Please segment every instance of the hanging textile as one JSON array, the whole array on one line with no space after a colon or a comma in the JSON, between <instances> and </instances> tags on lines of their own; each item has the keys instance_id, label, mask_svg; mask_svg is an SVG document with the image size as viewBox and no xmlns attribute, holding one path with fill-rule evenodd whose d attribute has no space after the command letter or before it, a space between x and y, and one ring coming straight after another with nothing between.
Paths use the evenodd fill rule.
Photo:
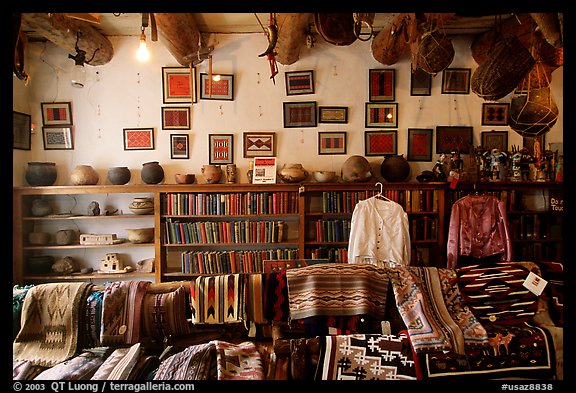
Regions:
<instances>
[{"instance_id":1,"label":"hanging textile","mask_svg":"<svg viewBox=\"0 0 576 393\"><path fill-rule=\"evenodd\" d=\"M453 269L457 267L459 257L464 256L476 259L498 256L501 261L512 261L512 247L506 214L505 203L495 196L491 195L467 195L454 203L451 209L447 247L447 267Z\"/></svg>"},{"instance_id":2,"label":"hanging textile","mask_svg":"<svg viewBox=\"0 0 576 393\"><path fill-rule=\"evenodd\" d=\"M190 304L192 312L192 324L218 324L238 322L244 320L244 283L239 274L228 274L230 275L208 276L200 276L191 282L190 287Z\"/></svg>"},{"instance_id":3,"label":"hanging textile","mask_svg":"<svg viewBox=\"0 0 576 393\"><path fill-rule=\"evenodd\" d=\"M355 206L351 220L351 225L348 248L348 263L369 263L385 267L385 262L391 262L403 265L410 265L410 240L408 216L400 204L391 200L383 199L376 196L358 202Z\"/></svg>"}]
</instances>

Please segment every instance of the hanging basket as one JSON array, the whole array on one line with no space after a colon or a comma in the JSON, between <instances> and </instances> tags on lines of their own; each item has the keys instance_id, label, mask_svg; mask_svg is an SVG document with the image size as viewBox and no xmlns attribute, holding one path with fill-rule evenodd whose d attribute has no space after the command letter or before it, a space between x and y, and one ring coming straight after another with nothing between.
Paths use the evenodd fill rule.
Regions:
<instances>
[{"instance_id":1,"label":"hanging basket","mask_svg":"<svg viewBox=\"0 0 576 393\"><path fill-rule=\"evenodd\" d=\"M559 111L554 100L549 86L540 88L530 89L526 94L519 94L512 97L510 105L509 126L520 135L528 137L535 137L548 132L556 122L558 117Z\"/></svg>"},{"instance_id":2,"label":"hanging basket","mask_svg":"<svg viewBox=\"0 0 576 393\"><path fill-rule=\"evenodd\" d=\"M447 68L452 63L455 53L452 41L443 34L437 30L435 31L425 33L422 37L418 47L417 60L417 66L430 74L436 74Z\"/></svg>"},{"instance_id":3,"label":"hanging basket","mask_svg":"<svg viewBox=\"0 0 576 393\"><path fill-rule=\"evenodd\" d=\"M535 61L530 52L515 35L500 39L496 43L485 60L475 71L472 76L471 83L471 88L474 93L485 100L495 101L511 93L534 65Z\"/></svg>"}]
</instances>

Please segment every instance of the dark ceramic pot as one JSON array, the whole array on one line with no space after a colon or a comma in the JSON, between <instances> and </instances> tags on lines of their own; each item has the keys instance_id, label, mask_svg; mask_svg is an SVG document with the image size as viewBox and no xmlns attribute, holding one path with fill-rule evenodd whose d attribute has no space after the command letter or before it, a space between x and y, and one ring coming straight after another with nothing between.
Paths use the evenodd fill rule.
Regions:
<instances>
[{"instance_id":1,"label":"dark ceramic pot","mask_svg":"<svg viewBox=\"0 0 576 393\"><path fill-rule=\"evenodd\" d=\"M26 180L30 186L50 186L54 184L57 178L57 170L54 162L28 162L28 166L26 170L25 176Z\"/></svg>"},{"instance_id":2,"label":"dark ceramic pot","mask_svg":"<svg viewBox=\"0 0 576 393\"><path fill-rule=\"evenodd\" d=\"M410 173L410 166L407 160L402 155L392 155L385 158L381 165L381 174L386 181L391 182L401 182L406 181Z\"/></svg>"},{"instance_id":3,"label":"dark ceramic pot","mask_svg":"<svg viewBox=\"0 0 576 393\"><path fill-rule=\"evenodd\" d=\"M142 168L141 175L142 181L147 184L157 184L161 182L164 178L164 171L161 165L156 161L144 163Z\"/></svg>"},{"instance_id":4,"label":"dark ceramic pot","mask_svg":"<svg viewBox=\"0 0 576 393\"><path fill-rule=\"evenodd\" d=\"M107 176L108 180L111 184L116 185L122 185L126 184L130 181L131 177L131 173L128 167L121 166L119 167L113 167L108 169Z\"/></svg>"}]
</instances>

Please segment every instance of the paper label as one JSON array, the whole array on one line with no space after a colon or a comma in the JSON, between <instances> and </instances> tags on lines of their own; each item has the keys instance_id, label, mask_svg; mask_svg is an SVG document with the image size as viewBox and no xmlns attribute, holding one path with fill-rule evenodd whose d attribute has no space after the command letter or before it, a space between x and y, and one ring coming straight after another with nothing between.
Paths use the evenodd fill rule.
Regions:
<instances>
[{"instance_id":1,"label":"paper label","mask_svg":"<svg viewBox=\"0 0 576 393\"><path fill-rule=\"evenodd\" d=\"M381 327L383 336L384 335L391 335L391 331L390 322L388 321L381 321Z\"/></svg>"},{"instance_id":2,"label":"paper label","mask_svg":"<svg viewBox=\"0 0 576 393\"><path fill-rule=\"evenodd\" d=\"M547 281L542 278L534 273L530 272L522 285L533 293L538 296L540 296L547 284Z\"/></svg>"}]
</instances>

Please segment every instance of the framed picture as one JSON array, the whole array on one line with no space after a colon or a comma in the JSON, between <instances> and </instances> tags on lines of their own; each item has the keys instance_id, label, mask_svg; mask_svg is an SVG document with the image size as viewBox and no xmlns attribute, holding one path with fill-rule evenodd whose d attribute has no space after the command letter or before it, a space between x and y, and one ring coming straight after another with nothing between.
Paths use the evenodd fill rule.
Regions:
<instances>
[{"instance_id":1,"label":"framed picture","mask_svg":"<svg viewBox=\"0 0 576 393\"><path fill-rule=\"evenodd\" d=\"M532 137L524 136L523 137L523 147L527 148L529 153L533 155L534 154L534 150L535 142L538 142L540 146L540 152L543 152L545 149L545 138L546 134L544 132L544 134L537 136Z\"/></svg>"},{"instance_id":2,"label":"framed picture","mask_svg":"<svg viewBox=\"0 0 576 393\"><path fill-rule=\"evenodd\" d=\"M261 156L275 156L275 132L243 132L243 158L249 158Z\"/></svg>"},{"instance_id":3,"label":"framed picture","mask_svg":"<svg viewBox=\"0 0 576 393\"><path fill-rule=\"evenodd\" d=\"M186 106L181 107L161 107L162 123L162 128L166 130L190 130L191 126L190 125L190 107Z\"/></svg>"},{"instance_id":4,"label":"framed picture","mask_svg":"<svg viewBox=\"0 0 576 393\"><path fill-rule=\"evenodd\" d=\"M398 109L398 103L373 103L369 102L365 104L365 126L368 128L373 128L390 127L395 128L397 127Z\"/></svg>"},{"instance_id":5,"label":"framed picture","mask_svg":"<svg viewBox=\"0 0 576 393\"><path fill-rule=\"evenodd\" d=\"M442 85L441 94L469 94L470 88L470 81L471 69L467 68L448 68L443 70L442 77Z\"/></svg>"},{"instance_id":6,"label":"framed picture","mask_svg":"<svg viewBox=\"0 0 576 393\"><path fill-rule=\"evenodd\" d=\"M315 101L308 102L283 102L283 110L284 126L285 128L304 127L317 127L316 109L317 105Z\"/></svg>"},{"instance_id":7,"label":"framed picture","mask_svg":"<svg viewBox=\"0 0 576 393\"><path fill-rule=\"evenodd\" d=\"M286 95L314 94L314 86L313 71L311 70L304 71L285 72L286 90Z\"/></svg>"},{"instance_id":8,"label":"framed picture","mask_svg":"<svg viewBox=\"0 0 576 393\"><path fill-rule=\"evenodd\" d=\"M384 101L395 101L395 69L369 69L369 101L373 102Z\"/></svg>"},{"instance_id":9,"label":"framed picture","mask_svg":"<svg viewBox=\"0 0 576 393\"><path fill-rule=\"evenodd\" d=\"M397 130L388 130L386 131L365 131L365 155L370 156L393 155L397 154Z\"/></svg>"},{"instance_id":10,"label":"framed picture","mask_svg":"<svg viewBox=\"0 0 576 393\"><path fill-rule=\"evenodd\" d=\"M72 127L43 127L43 142L45 150L73 150Z\"/></svg>"},{"instance_id":11,"label":"framed picture","mask_svg":"<svg viewBox=\"0 0 576 393\"><path fill-rule=\"evenodd\" d=\"M15 111L13 111L13 148L23 150L31 150L31 115Z\"/></svg>"},{"instance_id":12,"label":"framed picture","mask_svg":"<svg viewBox=\"0 0 576 393\"><path fill-rule=\"evenodd\" d=\"M227 100L232 101L233 99L234 76L231 74L213 74L211 81L207 73L200 73L200 98L206 100Z\"/></svg>"},{"instance_id":13,"label":"framed picture","mask_svg":"<svg viewBox=\"0 0 576 393\"><path fill-rule=\"evenodd\" d=\"M72 119L71 106L71 102L56 102L52 103L41 103L43 126L68 126L73 124Z\"/></svg>"},{"instance_id":14,"label":"framed picture","mask_svg":"<svg viewBox=\"0 0 576 393\"><path fill-rule=\"evenodd\" d=\"M422 69L419 66L415 71L411 73L410 96L431 96L432 75Z\"/></svg>"},{"instance_id":15,"label":"framed picture","mask_svg":"<svg viewBox=\"0 0 576 393\"><path fill-rule=\"evenodd\" d=\"M209 164L216 165L225 164L229 164L233 163L233 134L209 134Z\"/></svg>"},{"instance_id":16,"label":"framed picture","mask_svg":"<svg viewBox=\"0 0 576 393\"><path fill-rule=\"evenodd\" d=\"M320 106L318 108L319 114L318 112L319 123L348 123L348 107L326 106Z\"/></svg>"},{"instance_id":17,"label":"framed picture","mask_svg":"<svg viewBox=\"0 0 576 393\"><path fill-rule=\"evenodd\" d=\"M189 159L189 134L170 134L171 158L174 159Z\"/></svg>"},{"instance_id":18,"label":"framed picture","mask_svg":"<svg viewBox=\"0 0 576 393\"><path fill-rule=\"evenodd\" d=\"M468 152L471 145L473 145L473 126L436 126L436 153L450 153L456 150L464 154Z\"/></svg>"},{"instance_id":19,"label":"framed picture","mask_svg":"<svg viewBox=\"0 0 576 393\"><path fill-rule=\"evenodd\" d=\"M167 104L176 103L197 103L196 84L196 71L195 67L162 67L163 99L163 103Z\"/></svg>"},{"instance_id":20,"label":"framed picture","mask_svg":"<svg viewBox=\"0 0 576 393\"><path fill-rule=\"evenodd\" d=\"M508 131L497 131L493 130L489 131L481 132L481 145L487 150L492 150L493 148L497 148L501 151L508 151Z\"/></svg>"},{"instance_id":21,"label":"framed picture","mask_svg":"<svg viewBox=\"0 0 576 393\"><path fill-rule=\"evenodd\" d=\"M508 116L510 104L508 103L483 103L482 110L482 125L501 125L506 126L508 123Z\"/></svg>"},{"instance_id":22,"label":"framed picture","mask_svg":"<svg viewBox=\"0 0 576 393\"><path fill-rule=\"evenodd\" d=\"M347 132L318 132L318 155L339 154L346 154L347 144Z\"/></svg>"},{"instance_id":23,"label":"framed picture","mask_svg":"<svg viewBox=\"0 0 576 393\"><path fill-rule=\"evenodd\" d=\"M432 143L433 129L408 128L408 138L407 161L432 161Z\"/></svg>"},{"instance_id":24,"label":"framed picture","mask_svg":"<svg viewBox=\"0 0 576 393\"><path fill-rule=\"evenodd\" d=\"M154 150L154 128L123 128L124 136L124 150Z\"/></svg>"}]
</instances>

